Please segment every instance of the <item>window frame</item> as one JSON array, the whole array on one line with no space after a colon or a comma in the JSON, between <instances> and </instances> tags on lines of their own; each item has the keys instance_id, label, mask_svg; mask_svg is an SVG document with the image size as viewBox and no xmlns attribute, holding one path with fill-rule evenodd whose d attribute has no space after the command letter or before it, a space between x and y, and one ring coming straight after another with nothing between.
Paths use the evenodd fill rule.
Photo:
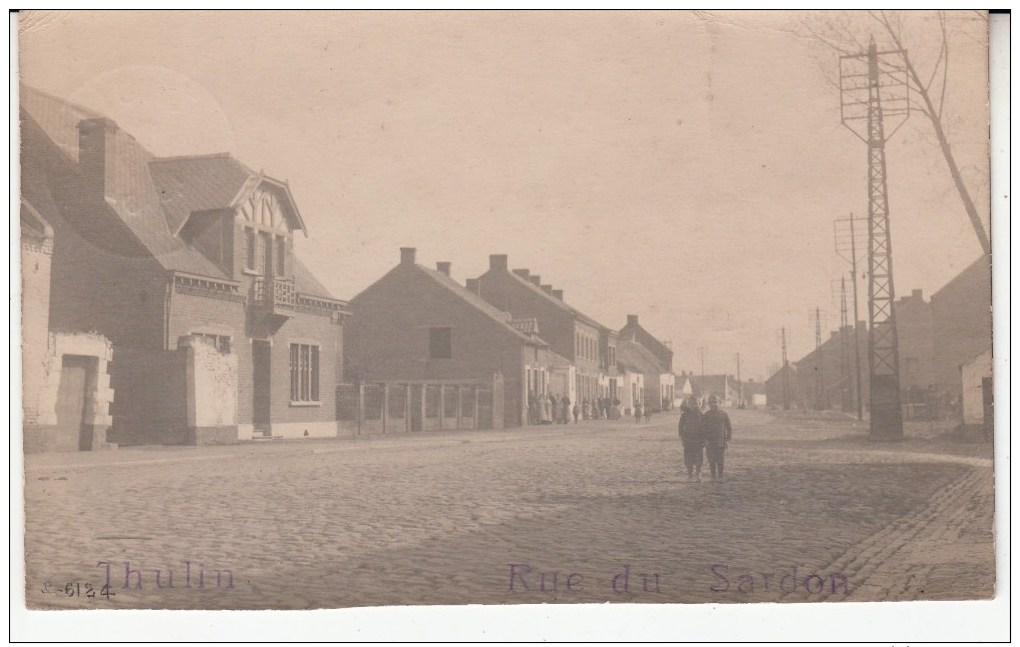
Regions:
<instances>
[{"instance_id":1,"label":"window frame","mask_svg":"<svg viewBox=\"0 0 1020 647\"><path fill-rule=\"evenodd\" d=\"M288 352L288 363L290 378L290 406L321 406L321 348L319 344L303 342L290 342Z\"/></svg>"},{"instance_id":2,"label":"window frame","mask_svg":"<svg viewBox=\"0 0 1020 647\"><path fill-rule=\"evenodd\" d=\"M453 358L452 330L452 326L430 326L428 329L428 343L427 356L430 361L437 360L448 360ZM445 341L436 337L436 333L441 333L445 330L446 336ZM441 354L436 352L438 350L442 351L445 346L445 354Z\"/></svg>"}]
</instances>

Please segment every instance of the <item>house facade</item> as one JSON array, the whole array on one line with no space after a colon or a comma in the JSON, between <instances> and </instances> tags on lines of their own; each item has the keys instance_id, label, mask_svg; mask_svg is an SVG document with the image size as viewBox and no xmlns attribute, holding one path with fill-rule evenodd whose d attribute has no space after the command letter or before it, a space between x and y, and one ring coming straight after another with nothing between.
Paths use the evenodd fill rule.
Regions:
<instances>
[{"instance_id":1,"label":"house facade","mask_svg":"<svg viewBox=\"0 0 1020 647\"><path fill-rule=\"evenodd\" d=\"M415 248L402 248L399 264L351 300L352 317L345 329L347 348L347 380L353 382L382 382L460 380L486 381L499 373L503 386L503 426L527 425L529 395L541 396L556 393L571 376L569 363L549 351L549 345L538 333L544 331L534 318L514 318L450 278L450 263L440 262L434 270L417 264Z\"/></svg>"},{"instance_id":2,"label":"house facade","mask_svg":"<svg viewBox=\"0 0 1020 647\"><path fill-rule=\"evenodd\" d=\"M51 201L54 206L50 323L56 331L91 331L106 337L114 348L109 377L116 397L111 407L110 440L121 443L227 443L259 437L336 436L335 386L341 373L342 327L347 304L333 297L304 266L295 253L295 239L308 233L287 184L253 171L227 154L158 158L107 118L23 85L21 95L23 194L31 201Z\"/></svg>"},{"instance_id":3,"label":"house facade","mask_svg":"<svg viewBox=\"0 0 1020 647\"><path fill-rule=\"evenodd\" d=\"M640 403L642 408L654 412L662 410L663 393L668 385L670 395L672 395L673 376L663 374L656 357L642 345L633 341L621 339L618 344L618 364L623 374L640 376L639 380L628 380L631 386L632 393L627 395L631 396L625 404L625 414L632 413L633 407ZM664 379L669 382L664 384Z\"/></svg>"},{"instance_id":4,"label":"house facade","mask_svg":"<svg viewBox=\"0 0 1020 647\"><path fill-rule=\"evenodd\" d=\"M965 429L980 429L985 438L990 439L992 435L994 414L993 403L993 360L992 349L988 348L966 362L961 367L962 394L961 409L961 422Z\"/></svg>"},{"instance_id":5,"label":"house facade","mask_svg":"<svg viewBox=\"0 0 1020 647\"><path fill-rule=\"evenodd\" d=\"M537 321L543 338L553 352L565 358L575 367L575 382L571 402L580 402L610 395L609 391L615 386L611 380L619 377L611 372L616 353L616 334L593 319L568 305L564 299L562 290L554 289L552 285L542 283L540 275L532 274L529 269L509 269L507 255L490 255L490 269L472 282L480 297L501 311L512 313L513 317L532 318Z\"/></svg>"},{"instance_id":6,"label":"house facade","mask_svg":"<svg viewBox=\"0 0 1020 647\"><path fill-rule=\"evenodd\" d=\"M960 367L992 346L992 331L991 266L987 256L981 256L939 290L931 296L935 363L935 379L937 396L950 409L958 413L964 387Z\"/></svg>"},{"instance_id":7,"label":"house facade","mask_svg":"<svg viewBox=\"0 0 1020 647\"><path fill-rule=\"evenodd\" d=\"M645 375L646 406L651 406L653 410L660 411L671 410L674 405L676 389L673 371L673 353L669 345L661 341L646 330L639 324L638 315L627 315L627 321L625 326L619 330L618 336L621 341L627 341L638 344L655 358L658 368L657 375Z\"/></svg>"},{"instance_id":8,"label":"house facade","mask_svg":"<svg viewBox=\"0 0 1020 647\"><path fill-rule=\"evenodd\" d=\"M113 354L109 340L95 333L81 331L56 333L51 330L49 318L51 269L55 232L43 210L53 219L54 205L36 194L38 209L23 196L20 203L22 324L22 381L23 445L25 452L98 450L114 447L106 438L111 425L110 408L113 397L108 368Z\"/></svg>"}]
</instances>

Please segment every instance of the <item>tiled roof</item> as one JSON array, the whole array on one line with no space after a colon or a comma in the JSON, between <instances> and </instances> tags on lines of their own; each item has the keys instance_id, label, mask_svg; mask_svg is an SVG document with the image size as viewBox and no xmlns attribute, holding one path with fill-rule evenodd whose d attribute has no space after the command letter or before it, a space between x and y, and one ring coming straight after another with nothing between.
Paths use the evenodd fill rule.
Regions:
<instances>
[{"instance_id":1,"label":"tiled roof","mask_svg":"<svg viewBox=\"0 0 1020 647\"><path fill-rule=\"evenodd\" d=\"M727 375L707 375L703 376L697 375L691 375L690 378L694 389L703 393L713 393L717 395L724 396L726 391L726 387L729 382L734 380Z\"/></svg>"},{"instance_id":2,"label":"tiled roof","mask_svg":"<svg viewBox=\"0 0 1020 647\"><path fill-rule=\"evenodd\" d=\"M293 258L293 265L295 272L295 288L298 293L318 297L334 300L337 300L316 278L306 266L295 255Z\"/></svg>"},{"instance_id":3,"label":"tiled roof","mask_svg":"<svg viewBox=\"0 0 1020 647\"><path fill-rule=\"evenodd\" d=\"M529 344L543 346L547 345L540 337L526 335L512 325L510 314L496 308L476 294L462 286L444 273L416 264L415 268L455 294L475 308L485 314L498 323L520 340Z\"/></svg>"},{"instance_id":4,"label":"tiled roof","mask_svg":"<svg viewBox=\"0 0 1020 647\"><path fill-rule=\"evenodd\" d=\"M193 212L227 208L231 206L232 202L249 180L257 176L253 171L226 153L212 155L166 158L155 159L149 163L152 177L158 191L170 232L178 232Z\"/></svg>"},{"instance_id":5,"label":"tiled roof","mask_svg":"<svg viewBox=\"0 0 1020 647\"><path fill-rule=\"evenodd\" d=\"M68 158L77 164L79 148L79 137L78 124L81 120L102 118L102 115L49 94L22 84L19 88L20 107L32 117L49 137Z\"/></svg>"},{"instance_id":6,"label":"tiled roof","mask_svg":"<svg viewBox=\"0 0 1020 647\"><path fill-rule=\"evenodd\" d=\"M628 323L619 332L620 338L639 343L657 355L672 357L672 350L657 338L637 323L632 324Z\"/></svg>"},{"instance_id":7,"label":"tiled roof","mask_svg":"<svg viewBox=\"0 0 1020 647\"><path fill-rule=\"evenodd\" d=\"M602 330L610 330L582 312L574 308L564 301L546 292L530 281L512 272L507 272L511 277L537 294L586 323Z\"/></svg>"},{"instance_id":8,"label":"tiled roof","mask_svg":"<svg viewBox=\"0 0 1020 647\"><path fill-rule=\"evenodd\" d=\"M108 205L128 231L163 268L213 278L228 279L220 268L200 252L182 241L176 234L191 212L226 207L251 183L262 177L227 154L165 158L156 158L132 137L107 119L111 132L107 153L115 158L109 165ZM20 100L24 129L38 127L42 134L55 144L76 170L78 160L79 140L78 123L85 119L105 119L101 115L25 85L20 85ZM335 300L304 265L295 259L296 289L301 293ZM34 203L45 198L50 188L34 186L31 178L23 177L22 190L42 197L27 196ZM38 152L23 147L23 154L29 159ZM111 240L120 240L124 236L110 231Z\"/></svg>"},{"instance_id":9,"label":"tiled roof","mask_svg":"<svg viewBox=\"0 0 1020 647\"><path fill-rule=\"evenodd\" d=\"M647 374L661 373L658 359L647 349L638 343L621 338L618 343L616 349L617 364L625 369Z\"/></svg>"}]
</instances>

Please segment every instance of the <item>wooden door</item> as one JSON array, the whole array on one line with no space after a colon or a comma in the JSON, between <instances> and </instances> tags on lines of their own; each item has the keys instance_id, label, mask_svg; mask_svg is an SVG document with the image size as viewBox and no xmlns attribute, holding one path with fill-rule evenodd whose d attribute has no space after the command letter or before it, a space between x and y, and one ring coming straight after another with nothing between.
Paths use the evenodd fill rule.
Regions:
<instances>
[{"instance_id":1,"label":"wooden door","mask_svg":"<svg viewBox=\"0 0 1020 647\"><path fill-rule=\"evenodd\" d=\"M256 428L267 428L271 423L271 342L253 339L252 346L253 372L253 423Z\"/></svg>"},{"instance_id":2,"label":"wooden door","mask_svg":"<svg viewBox=\"0 0 1020 647\"><path fill-rule=\"evenodd\" d=\"M90 380L94 362L92 358L65 354L62 359L62 366L56 408L59 443L60 448L87 450L92 448L91 429L85 424L86 404L90 389Z\"/></svg>"}]
</instances>

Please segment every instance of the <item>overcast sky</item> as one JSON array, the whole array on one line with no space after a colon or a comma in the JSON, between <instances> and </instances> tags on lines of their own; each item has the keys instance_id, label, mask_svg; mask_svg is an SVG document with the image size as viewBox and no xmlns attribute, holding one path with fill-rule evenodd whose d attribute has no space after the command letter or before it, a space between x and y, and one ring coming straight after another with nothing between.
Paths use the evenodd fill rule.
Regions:
<instances>
[{"instance_id":1,"label":"overcast sky","mask_svg":"<svg viewBox=\"0 0 1020 647\"><path fill-rule=\"evenodd\" d=\"M741 353L743 376L764 379L767 365L780 361L779 329L788 327L792 360L814 347L813 311L821 307L829 329L839 326L839 306L831 287L849 267L833 252L833 218L866 214L866 147L839 124L839 92L826 82L825 70L836 71L837 56L806 36L802 14L790 13L291 13L61 13L20 14L22 82L103 112L159 156L229 151L250 167L289 182L310 234L298 241L299 254L337 297L350 299L398 262L398 246L417 246L419 262L451 261L458 282L486 271L489 253L507 253L512 267L526 267L564 292L568 302L612 328L622 328L627 314L638 314L647 330L674 344L675 368L699 371L702 346L706 372L736 372L735 353ZM928 296L979 256L980 248L925 117L916 113L887 146L896 291L901 295L919 287ZM955 153L980 212L988 219L986 25L978 14L953 16L949 86L944 113ZM908 33L911 57L924 74L931 66L937 26L914 23ZM863 281L861 319L866 318Z\"/></svg>"}]
</instances>

